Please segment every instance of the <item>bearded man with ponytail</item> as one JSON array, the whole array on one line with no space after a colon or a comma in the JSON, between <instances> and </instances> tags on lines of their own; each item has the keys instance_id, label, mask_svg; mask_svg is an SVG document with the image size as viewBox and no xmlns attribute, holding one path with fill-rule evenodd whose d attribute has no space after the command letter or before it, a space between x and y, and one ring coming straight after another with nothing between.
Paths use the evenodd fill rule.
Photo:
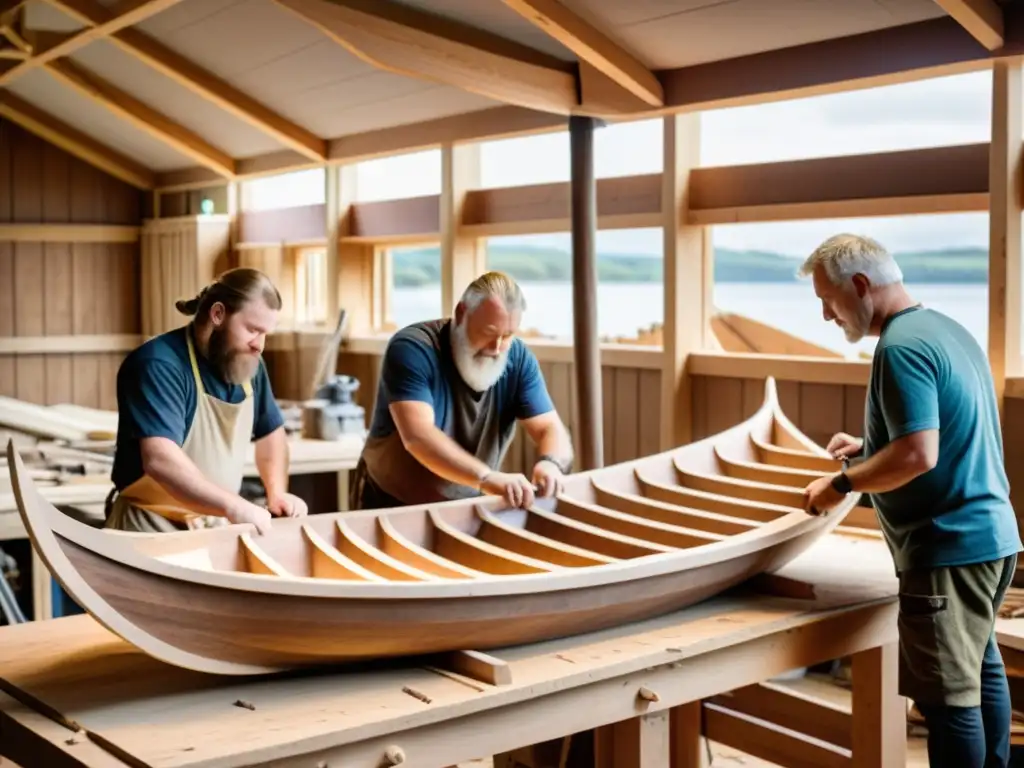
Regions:
<instances>
[{"instance_id":1,"label":"bearded man with ponytail","mask_svg":"<svg viewBox=\"0 0 1024 768\"><path fill-rule=\"evenodd\" d=\"M261 534L270 529L271 515L303 516L308 512L304 501L287 492L288 449L282 413L276 403L262 356L266 335L274 330L282 303L280 294L266 275L254 269L240 268L227 271L190 300L178 300L176 308L193 321L153 338L129 354L117 372L119 423L113 477L115 488L107 502L106 527L124 531L167 532L235 523L251 523ZM266 491L267 508L258 506L239 496L249 445L255 440L256 465Z\"/></svg>"}]
</instances>

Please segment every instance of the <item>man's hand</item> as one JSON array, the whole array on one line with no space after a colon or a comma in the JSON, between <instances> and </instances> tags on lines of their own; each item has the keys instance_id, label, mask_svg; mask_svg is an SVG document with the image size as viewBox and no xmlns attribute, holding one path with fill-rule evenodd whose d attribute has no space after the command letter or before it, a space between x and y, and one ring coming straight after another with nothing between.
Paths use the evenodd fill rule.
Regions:
<instances>
[{"instance_id":1,"label":"man's hand","mask_svg":"<svg viewBox=\"0 0 1024 768\"><path fill-rule=\"evenodd\" d=\"M556 464L548 460L541 460L534 465L532 476L533 485L538 488L539 496L550 497L560 493L564 490L563 473Z\"/></svg>"},{"instance_id":2,"label":"man's hand","mask_svg":"<svg viewBox=\"0 0 1024 768\"><path fill-rule=\"evenodd\" d=\"M854 437L841 431L833 436L826 447L826 450L836 459L842 459L851 457L860 453L863 448L863 439Z\"/></svg>"},{"instance_id":3,"label":"man's hand","mask_svg":"<svg viewBox=\"0 0 1024 768\"><path fill-rule=\"evenodd\" d=\"M821 515L826 513L841 502L845 496L830 485L835 475L829 475L815 480L806 487L804 493L804 509L808 514Z\"/></svg>"},{"instance_id":4,"label":"man's hand","mask_svg":"<svg viewBox=\"0 0 1024 768\"><path fill-rule=\"evenodd\" d=\"M522 474L491 472L486 475L480 485L480 489L486 493L504 497L512 506L526 508L533 505L535 500L534 488L528 479Z\"/></svg>"},{"instance_id":5,"label":"man's hand","mask_svg":"<svg viewBox=\"0 0 1024 768\"><path fill-rule=\"evenodd\" d=\"M267 506L270 512L276 516L301 517L308 515L308 508L306 503L300 498L290 493L284 492L275 494L268 494L267 499Z\"/></svg>"},{"instance_id":6,"label":"man's hand","mask_svg":"<svg viewBox=\"0 0 1024 768\"><path fill-rule=\"evenodd\" d=\"M260 534L267 534L271 529L271 513L266 509L258 506L238 496L237 501L226 509L225 516L231 523L248 523L254 525Z\"/></svg>"}]
</instances>

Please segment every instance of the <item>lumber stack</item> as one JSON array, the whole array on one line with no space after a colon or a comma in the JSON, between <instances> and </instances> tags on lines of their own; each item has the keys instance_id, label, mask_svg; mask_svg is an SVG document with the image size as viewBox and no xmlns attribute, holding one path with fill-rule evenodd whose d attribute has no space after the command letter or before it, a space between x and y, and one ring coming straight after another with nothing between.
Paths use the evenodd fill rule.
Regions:
<instances>
[{"instance_id":1,"label":"lumber stack","mask_svg":"<svg viewBox=\"0 0 1024 768\"><path fill-rule=\"evenodd\" d=\"M70 404L44 406L0 396L0 436L5 448L9 438L13 439L24 461L46 497L57 506L102 505L111 487L112 452L117 429L117 413ZM15 499L11 491L5 458L0 458L0 514L16 512Z\"/></svg>"}]
</instances>

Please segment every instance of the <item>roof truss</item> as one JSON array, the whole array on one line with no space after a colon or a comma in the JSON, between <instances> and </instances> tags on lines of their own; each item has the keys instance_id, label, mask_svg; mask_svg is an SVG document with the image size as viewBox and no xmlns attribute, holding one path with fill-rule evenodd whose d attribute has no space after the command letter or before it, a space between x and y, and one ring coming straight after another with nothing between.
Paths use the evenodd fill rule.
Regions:
<instances>
[{"instance_id":1,"label":"roof truss","mask_svg":"<svg viewBox=\"0 0 1024 768\"><path fill-rule=\"evenodd\" d=\"M141 187L190 186L218 184L227 179L262 175L458 142L559 129L569 114L636 118L867 87L988 67L994 59L1024 54L1024 11L1018 6L999 7L994 0L937 0L950 17L690 67L653 72L599 28L554 0L486 0L510 7L577 55L579 62L563 60L479 29L388 0L273 0L376 67L494 97L506 106L332 139L318 137L140 31L129 28L183 0L122 0L109 8L96 0L45 0L87 27L71 34L23 29L18 0L0 0L0 36L10 44L0 48L0 87L39 67L196 161L199 167L166 174L152 173L0 89L3 114L78 148L76 154ZM249 158L234 159L163 114L65 57L98 39L107 39L134 57L280 141L284 150Z\"/></svg>"},{"instance_id":2,"label":"roof truss","mask_svg":"<svg viewBox=\"0 0 1024 768\"><path fill-rule=\"evenodd\" d=\"M937 4L942 8L969 32L977 40L989 50L996 50L1004 46L1004 16L1002 8L993 0L936 0Z\"/></svg>"},{"instance_id":3,"label":"roof truss","mask_svg":"<svg viewBox=\"0 0 1024 768\"><path fill-rule=\"evenodd\" d=\"M123 29L110 35L109 40L126 52L185 87L264 132L289 148L313 160L324 160L326 156L326 142L304 128L288 120L198 65L186 59L143 32L133 29ZM46 0L81 23L96 28L110 23L113 17L112 12L94 0Z\"/></svg>"},{"instance_id":4,"label":"roof truss","mask_svg":"<svg viewBox=\"0 0 1024 768\"><path fill-rule=\"evenodd\" d=\"M657 77L631 53L613 41L601 31L556 0L504 0L505 4L548 34L604 75L650 106L659 107L664 105L663 87Z\"/></svg>"},{"instance_id":5,"label":"roof truss","mask_svg":"<svg viewBox=\"0 0 1024 768\"><path fill-rule=\"evenodd\" d=\"M144 189L152 189L155 185L155 174L132 160L97 142L89 136L41 111L9 92L0 92L0 114L33 134L107 173L132 185Z\"/></svg>"},{"instance_id":6,"label":"roof truss","mask_svg":"<svg viewBox=\"0 0 1024 768\"><path fill-rule=\"evenodd\" d=\"M387 0L274 0L368 63L391 72L450 85L509 104L560 114L590 114L604 116L642 111L653 98L660 106L660 85L649 71L644 79L635 65L630 71L636 79L643 79L643 87L633 86L647 95L647 104L627 92L615 93L620 88L613 79L591 92L583 89L575 63L553 57L474 27ZM576 47L585 48L583 41L599 44L604 37L563 8L559 14L553 6L547 8L566 28L577 32ZM603 64L595 69L619 72L619 67L607 64L612 59L626 67L624 51L611 49L609 40L599 47L603 55L591 54Z\"/></svg>"}]
</instances>

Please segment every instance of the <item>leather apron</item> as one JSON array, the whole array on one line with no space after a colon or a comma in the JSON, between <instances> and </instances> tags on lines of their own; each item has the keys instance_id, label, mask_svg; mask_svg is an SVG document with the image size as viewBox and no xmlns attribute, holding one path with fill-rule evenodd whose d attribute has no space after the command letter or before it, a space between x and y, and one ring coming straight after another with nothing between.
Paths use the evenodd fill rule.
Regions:
<instances>
[{"instance_id":1,"label":"leather apron","mask_svg":"<svg viewBox=\"0 0 1024 768\"><path fill-rule=\"evenodd\" d=\"M200 374L190 328L186 335L191 366L196 386L197 398L195 414L181 448L207 480L232 493L240 492L254 424L254 402L251 382L244 382L245 399L236 404L226 402L206 393ZM169 532L226 525L229 521L223 516L197 514L173 496L151 477L145 475L121 491L108 506L106 528L140 532Z\"/></svg>"}]
</instances>

